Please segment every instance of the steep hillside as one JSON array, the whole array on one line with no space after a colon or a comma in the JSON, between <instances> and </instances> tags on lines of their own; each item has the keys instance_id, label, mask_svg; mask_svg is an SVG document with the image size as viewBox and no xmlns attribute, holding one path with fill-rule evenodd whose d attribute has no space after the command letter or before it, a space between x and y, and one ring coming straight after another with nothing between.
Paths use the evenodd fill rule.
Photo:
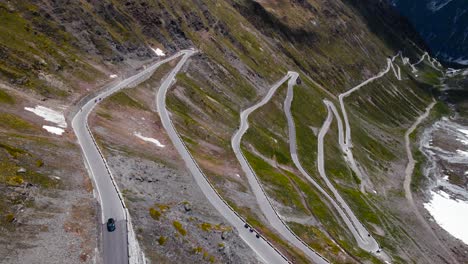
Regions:
<instances>
[{"instance_id":1,"label":"steep hillside","mask_svg":"<svg viewBox=\"0 0 468 264\"><path fill-rule=\"evenodd\" d=\"M3 161L5 168L0 184L0 194L6 197L0 205L0 217L5 220L0 252L8 258L7 263L26 262L38 251L42 259L51 226L59 226L81 238L84 249L69 252L70 263L89 262L100 255L91 250L98 241L98 228L90 224L70 227L62 215L76 213L76 207L60 205L61 201L76 202L77 197L84 197L88 215L83 221L96 222L98 207L91 194L77 187L75 173L88 180L75 138L69 126L54 125L65 132L61 135L48 133L45 126L53 124L39 118L24 107L45 106L58 112L69 122L73 112L78 111L85 96L116 83L159 58L152 49L159 48L168 55L182 49L195 47L198 51L183 67L167 96L167 106L176 129L193 157L222 198L289 259L295 263L310 263L305 253L290 244L269 222L258 203L256 195L232 148L231 139L240 126L240 112L262 99L274 84L292 70L299 74L291 107L297 139L291 139L284 107L288 86L285 82L266 104L253 112L249 118L250 127L241 141L241 150L283 223L307 245L333 263L382 263L386 254L394 263L453 263L466 261L465 246L432 223L428 224L437 238L420 223L404 193L405 167L408 160L405 150L405 134L436 96L443 69L423 52L428 49L413 28L384 1L298 0L245 0L143 1L86 0L68 1L35 0L0 3L0 34L0 94L1 146L5 151ZM135 231L148 260L171 262L258 262L255 254L207 200L187 171L164 129L155 107L155 92L177 61L162 65L151 78L134 88L122 91L104 100L90 116L90 126L123 194L133 220ZM343 205L334 206L339 196L385 252L369 252L360 246L342 215ZM34 228L34 220L50 227L36 230L23 254L15 258L7 239L16 239L15 249L26 243L26 237L14 237L26 227ZM16 206L20 188L29 189L31 185L47 198L31 194L35 201ZM351 142L340 146L338 118L349 121ZM290 152L290 141L297 140L298 158L307 175L297 166ZM424 212L416 176L413 185L415 207ZM65 237L58 244L77 246L73 237ZM325 173L331 184L319 173L322 149ZM22 206L37 214L37 219L26 218ZM44 203L58 210L46 216ZM24 167L33 174L22 176L19 167ZM333 116L331 103L340 111ZM334 118L326 128L328 115ZM64 179L55 185L55 176ZM44 144L53 146L44 151Z\"/></svg>"}]
</instances>

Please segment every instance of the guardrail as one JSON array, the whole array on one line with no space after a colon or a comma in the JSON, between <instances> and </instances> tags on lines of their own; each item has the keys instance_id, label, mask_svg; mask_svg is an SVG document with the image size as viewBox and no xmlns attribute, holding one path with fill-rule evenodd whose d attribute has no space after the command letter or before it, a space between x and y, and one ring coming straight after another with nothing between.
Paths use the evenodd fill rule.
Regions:
<instances>
[{"instance_id":1,"label":"guardrail","mask_svg":"<svg viewBox=\"0 0 468 264\"><path fill-rule=\"evenodd\" d=\"M109 83L104 86L104 88L92 92L83 97L74 105L72 109L67 115L67 117L75 117L82 107L96 98L101 94L105 94L101 98L105 98L120 90L137 85L150 77L159 66L176 58L183 54L179 52L163 60L158 61L147 67L141 72L134 74L130 74L120 79L123 81L133 78L135 78L124 85L112 92L108 94L115 86L115 81ZM103 161L112 183L117 193L123 208L127 231L126 233L128 258L126 263L131 263L132 256L138 260L138 252L133 252L132 248L129 241L129 232L133 236L132 239L136 241L130 220L130 214L118 186L106 160L92 132L88 124L88 116L96 105L101 101L95 101L95 103L85 117L85 126L100 156ZM146 263L144 257L141 262ZM136 248L138 248L138 244L135 244Z\"/></svg>"},{"instance_id":2,"label":"guardrail","mask_svg":"<svg viewBox=\"0 0 468 264\"><path fill-rule=\"evenodd\" d=\"M88 132L100 156L103 161L106 168L106 170L109 174L112 183L118 194L118 197L121 203L123 208L127 231L127 236L126 236L128 255L127 253L128 258L127 263L130 263L129 241L128 238L129 227L128 214L129 216L128 210L123 199L121 195L121 193L116 183L112 173L105 158L100 149L88 125L87 118L86 119L86 123L85 125Z\"/></svg>"},{"instance_id":3,"label":"guardrail","mask_svg":"<svg viewBox=\"0 0 468 264\"><path fill-rule=\"evenodd\" d=\"M134 257L138 259L137 252L132 252L129 241L129 234L132 229L132 226L129 220L130 215L126 206L120 190L118 186L106 160L88 124L88 115L86 115L85 120L85 126L100 156L104 163L106 169L111 179L111 181L117 193L123 209L125 221L126 222L127 234L126 238L128 254L127 255L127 263L130 263L130 260L134 254ZM106 87L95 92L91 93L80 99L80 101L76 104L74 109L70 112L74 117L78 110L100 94L108 93L114 87L113 82L106 85ZM150 76L156 69L155 65L161 62L160 60L154 64L148 67L145 71L138 74L124 77L123 80L127 78L131 78L133 76L137 76L134 80L130 82L126 85L114 91L115 92L128 87L132 87L143 81ZM113 93L103 96L104 98L109 96ZM98 101L94 104L96 105L100 102ZM94 105L90 111L94 108Z\"/></svg>"}]
</instances>

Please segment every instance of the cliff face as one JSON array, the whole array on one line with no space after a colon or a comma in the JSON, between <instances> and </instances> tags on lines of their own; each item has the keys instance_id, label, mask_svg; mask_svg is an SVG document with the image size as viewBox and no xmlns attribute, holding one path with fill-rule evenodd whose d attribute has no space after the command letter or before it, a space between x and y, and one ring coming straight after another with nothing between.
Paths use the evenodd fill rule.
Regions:
<instances>
[{"instance_id":1,"label":"cliff face","mask_svg":"<svg viewBox=\"0 0 468 264\"><path fill-rule=\"evenodd\" d=\"M288 245L265 220L230 145L230 139L238 128L240 111L260 100L271 86L290 70L299 72L300 84L296 86L291 110L296 123L298 153L308 173L322 185L317 169L318 132L327 116L324 98L339 106L338 96L383 71L389 65L386 59L400 52L414 64L427 48L412 27L384 1L298 0L195 0L191 1L97 0L21 0L0 3L0 37L0 113L8 113L9 122L0 122L2 133L16 135L21 147L40 153L44 142L75 146L68 154L81 162L79 150L71 133L64 137L53 137L41 128L42 122L24 112L24 108L40 103L66 111L81 97L109 82L111 75L126 76L158 56L150 48L159 48L169 54L184 48L196 47L200 52L191 58L168 95L167 103L175 125L197 162L224 198L294 262L308 262L302 253ZM325 139L325 169L334 185L366 227L396 262L421 262L434 257L436 263L451 259L447 253L434 250L439 246L412 217L402 193L406 157L403 140L405 132L430 103L441 73L427 60L421 61L416 72L400 57L395 57L393 68L345 100L352 132L354 155L366 178L362 180L350 169L337 142L338 130L334 120ZM139 216L135 223L139 238L150 260L170 260L177 251L179 261L254 261L255 257L237 236L222 246L206 241L219 238L214 222L209 229L204 221L221 221L222 217L205 208L209 204L190 181L179 180L189 176L173 150L155 151L131 139L137 128L155 132L168 141L153 105L154 88L174 64L169 65L135 90L128 90L108 99L91 117L90 124L118 173L130 203L130 213ZM269 103L251 116L251 127L242 142L242 148L274 204L290 228L313 248L334 262L379 262L378 258L360 249L334 208L300 173L290 158L288 132L283 110L286 87L281 87ZM179 212L176 205L183 203L177 195L181 188L190 188L182 197L190 198L189 193L196 194L191 202L204 208L194 216ZM190 235L186 238L173 235L172 221L181 221ZM447 244L458 258L462 259L462 247L448 237ZM46 163L45 167L30 167L50 177L56 167ZM149 208L168 212L156 222L148 213ZM3 204L2 216L15 211L14 201ZM154 183L147 170L165 176L160 185ZM20 161L5 150L5 163L18 165ZM15 189L0 180L0 191L7 193ZM166 247L154 243L162 237L169 239ZM125 164L139 164L135 166L136 178ZM10 222L10 236L20 231ZM63 173L70 172L81 164L71 164ZM60 161L60 151L47 159ZM98 232L87 227L80 227L91 233ZM361 184L365 179L366 186L361 193ZM32 209L40 213L43 208L39 206ZM91 261L89 249L85 261ZM50 196L58 204L61 199ZM82 167L81 176L87 178ZM9 141L5 135L0 141ZM73 183L65 182L65 188ZM90 192L86 198L92 200Z\"/></svg>"},{"instance_id":2,"label":"cliff face","mask_svg":"<svg viewBox=\"0 0 468 264\"><path fill-rule=\"evenodd\" d=\"M390 1L414 26L428 44L434 54L439 58L445 61L464 65L468 65L468 43L466 37L468 33L468 6L465 1L461 0L447 1L436 1L420 0L416 1L396 0Z\"/></svg>"}]
</instances>

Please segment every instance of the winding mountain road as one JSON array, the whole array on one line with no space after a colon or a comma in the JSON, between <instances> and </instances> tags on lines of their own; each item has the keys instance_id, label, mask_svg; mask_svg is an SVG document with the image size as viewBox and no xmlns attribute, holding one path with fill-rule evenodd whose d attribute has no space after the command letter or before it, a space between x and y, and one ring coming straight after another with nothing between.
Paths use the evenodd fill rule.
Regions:
<instances>
[{"instance_id":1,"label":"winding mountain road","mask_svg":"<svg viewBox=\"0 0 468 264\"><path fill-rule=\"evenodd\" d=\"M343 145L343 126L341 120L335 107L331 102L325 100L325 103L328 109L328 115L318 135L318 144L317 161L319 173L324 180L327 186L331 191L335 198L334 200L308 173L303 167L298 157L297 151L296 132L295 124L291 109L294 93L294 84L290 82L288 85L287 95L284 104L284 110L287 120L288 126L290 151L293 162L298 169L308 180L314 187L318 189L323 196L327 198L337 211L349 230L353 235L360 248L377 255L383 259L388 261L389 257L381 251L379 245L357 218L344 200L331 183L326 175L324 164L324 147L323 140L333 119L333 112L338 119L339 137L339 143Z\"/></svg>"},{"instance_id":2,"label":"winding mountain road","mask_svg":"<svg viewBox=\"0 0 468 264\"><path fill-rule=\"evenodd\" d=\"M353 93L369 83L382 77L389 72L391 68L393 63L393 59L387 59L387 67L382 71L375 76L372 77L343 93L338 96L341 109L343 116L345 127L345 134L343 143L340 140L340 146L342 150L345 155L345 159L350 166L353 171L361 181L360 189L364 193L364 184L368 183L369 181L368 177L365 177L361 170L356 163L351 149L352 147L351 130L346 109L344 103L344 99Z\"/></svg>"},{"instance_id":3,"label":"winding mountain road","mask_svg":"<svg viewBox=\"0 0 468 264\"><path fill-rule=\"evenodd\" d=\"M256 104L242 111L240 115L240 127L233 136L231 140L231 145L237 158L241 165L242 169L246 175L251 188L257 200L257 202L262 212L271 226L284 238L292 245L304 252L314 263L329 263L324 258L310 248L292 232L282 220L273 207L269 199L263 189L254 171L250 166L241 149L241 140L243 136L247 131L249 127L248 118L250 114L267 103L273 96L280 86L289 79L289 84L290 86L295 84L299 74L290 71L279 81L270 88L268 92L262 100Z\"/></svg>"},{"instance_id":4,"label":"winding mountain road","mask_svg":"<svg viewBox=\"0 0 468 264\"><path fill-rule=\"evenodd\" d=\"M186 62L197 51L193 50L183 50L114 85L87 101L72 119L72 127L76 135L84 157L85 164L96 188L99 202L101 207L102 247L104 264L136 263L134 254L141 254L133 232L127 210L111 172L88 126L88 117L94 108L101 100L126 87L140 83L149 77L160 65L183 55L181 60L162 83L156 95L156 106L166 132L202 191L219 213L238 231L239 235L265 263L288 263L287 259L263 237L258 238L245 227L245 220L239 215L224 201L211 184L191 155L175 128L166 107L166 96L168 90L174 82L175 76ZM239 130L234 134L231 140L231 145L255 195L260 208L271 226L292 245L304 252L314 263L324 264L329 262L313 250L292 232L282 220L273 207L262 187L255 173L242 153L240 145L243 136L249 128L248 119L249 115L269 101L281 85L289 79L288 86L288 93L285 103L284 109L288 120L291 156L295 164L304 176L333 204L356 239L360 247L370 252L376 253L380 248L377 243L355 216L328 179L324 170L323 139L327 132L333 119L333 114L337 118L339 133L339 143L352 169L362 179L362 175L354 160L351 150L351 133L348 118L344 104L344 98L368 83L383 76L392 68L397 78L401 80L400 69L396 71L392 64L392 60L388 58L388 64L385 70L339 96L339 100L344 119L345 129L334 105L330 101L325 101L328 111L328 115L320 131L318 138L318 164L320 174L335 197L338 203L310 177L301 165L297 155L296 133L293 119L290 109L293 97L293 88L298 77L298 73L290 72L274 85L270 89L265 97L259 102L241 112L240 117L241 122ZM105 223L108 218L115 218L117 230L113 232L107 232ZM380 256L384 259L389 259L381 250ZM414 168L414 159L411 164ZM405 192L407 183L405 179Z\"/></svg>"},{"instance_id":5,"label":"winding mountain road","mask_svg":"<svg viewBox=\"0 0 468 264\"><path fill-rule=\"evenodd\" d=\"M130 77L103 91L94 97L88 100L75 115L72 120L72 127L82 151L84 158L85 164L94 183L101 209L101 213L100 224L101 228L102 256L105 264L112 264L129 263L129 260L135 260L139 258L134 255L140 252L129 252L129 250L138 249L138 245L133 244L129 246L129 242L134 243L138 243L132 238L128 238L129 231L133 234L132 230L128 230L129 219L127 216L126 208L121 198L121 195L105 160L88 126L88 117L94 108L101 100L130 85L134 85L143 81L149 76L161 65L183 54L179 53L153 64L144 70L135 75ZM113 232L108 232L106 228L106 223L108 218L114 218L116 222L116 230Z\"/></svg>"},{"instance_id":6,"label":"winding mountain road","mask_svg":"<svg viewBox=\"0 0 468 264\"><path fill-rule=\"evenodd\" d=\"M186 50L182 59L163 82L157 93L156 98L157 109L161 118L162 123L170 139L180 155L202 191L210 202L223 217L237 230L239 235L254 252L266 263L288 263L287 259L262 237L258 238L245 227L245 222L221 197L210 183L188 150L183 141L177 132L173 124L166 106L166 98L167 92L174 80L175 76L190 56L197 52L192 50ZM327 263L322 261L316 263Z\"/></svg>"}]
</instances>

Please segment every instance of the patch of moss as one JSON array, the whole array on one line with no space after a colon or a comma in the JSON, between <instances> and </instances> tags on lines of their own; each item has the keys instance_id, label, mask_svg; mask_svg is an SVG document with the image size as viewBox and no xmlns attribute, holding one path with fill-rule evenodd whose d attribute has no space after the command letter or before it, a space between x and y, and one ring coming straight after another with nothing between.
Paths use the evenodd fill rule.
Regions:
<instances>
[{"instance_id":1,"label":"patch of moss","mask_svg":"<svg viewBox=\"0 0 468 264\"><path fill-rule=\"evenodd\" d=\"M36 161L36 166L39 167L39 168L43 166L44 164L43 160L39 159L37 160Z\"/></svg>"},{"instance_id":2,"label":"patch of moss","mask_svg":"<svg viewBox=\"0 0 468 264\"><path fill-rule=\"evenodd\" d=\"M203 248L199 246L194 248L193 247L193 252L194 254L198 254L202 252L203 250Z\"/></svg>"},{"instance_id":3,"label":"patch of moss","mask_svg":"<svg viewBox=\"0 0 468 264\"><path fill-rule=\"evenodd\" d=\"M8 145L1 143L0 144L0 148L2 148L6 150L13 158L18 158L22 155L30 154L27 151Z\"/></svg>"},{"instance_id":4,"label":"patch of moss","mask_svg":"<svg viewBox=\"0 0 468 264\"><path fill-rule=\"evenodd\" d=\"M37 128L30 123L26 121L20 117L16 115L7 113L0 113L0 127L11 129L18 131L32 130Z\"/></svg>"},{"instance_id":5,"label":"patch of moss","mask_svg":"<svg viewBox=\"0 0 468 264\"><path fill-rule=\"evenodd\" d=\"M15 176L7 177L6 183L9 185L14 186L19 186L23 184L24 183L24 179L21 176L17 175Z\"/></svg>"},{"instance_id":6,"label":"patch of moss","mask_svg":"<svg viewBox=\"0 0 468 264\"><path fill-rule=\"evenodd\" d=\"M14 98L10 95L4 90L0 89L0 103L5 104L9 104L11 105L15 103L15 102Z\"/></svg>"},{"instance_id":7,"label":"patch of moss","mask_svg":"<svg viewBox=\"0 0 468 264\"><path fill-rule=\"evenodd\" d=\"M14 221L15 217L13 213L8 213L5 217L5 221L8 223L10 223Z\"/></svg>"},{"instance_id":8,"label":"patch of moss","mask_svg":"<svg viewBox=\"0 0 468 264\"><path fill-rule=\"evenodd\" d=\"M201 229L206 232L207 232L211 231L212 227L212 225L210 223L204 222L198 225L200 229Z\"/></svg>"},{"instance_id":9,"label":"patch of moss","mask_svg":"<svg viewBox=\"0 0 468 264\"><path fill-rule=\"evenodd\" d=\"M159 221L162 214L160 211L152 207L149 209L149 213L152 218Z\"/></svg>"},{"instance_id":10,"label":"patch of moss","mask_svg":"<svg viewBox=\"0 0 468 264\"><path fill-rule=\"evenodd\" d=\"M158 238L158 244L162 246L163 245L164 245L167 240L167 237L161 236Z\"/></svg>"},{"instance_id":11,"label":"patch of moss","mask_svg":"<svg viewBox=\"0 0 468 264\"><path fill-rule=\"evenodd\" d=\"M187 233L186 229L184 229L182 224L178 221L174 220L176 221L173 221L173 225L174 227L177 231L179 233L183 236L185 236Z\"/></svg>"},{"instance_id":12,"label":"patch of moss","mask_svg":"<svg viewBox=\"0 0 468 264\"><path fill-rule=\"evenodd\" d=\"M132 98L124 91L120 91L109 97L109 101L110 101L117 104L122 106L126 106L142 110L147 110L145 106L139 102Z\"/></svg>"}]
</instances>

